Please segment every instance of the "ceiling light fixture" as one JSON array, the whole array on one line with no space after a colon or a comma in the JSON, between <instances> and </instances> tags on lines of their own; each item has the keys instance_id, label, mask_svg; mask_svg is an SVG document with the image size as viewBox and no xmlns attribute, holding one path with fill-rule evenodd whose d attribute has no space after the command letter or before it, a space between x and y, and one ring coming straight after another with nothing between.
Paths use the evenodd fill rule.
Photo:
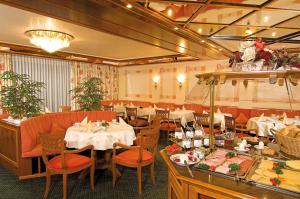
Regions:
<instances>
[{"instance_id":1,"label":"ceiling light fixture","mask_svg":"<svg viewBox=\"0 0 300 199\"><path fill-rule=\"evenodd\" d=\"M174 27L174 30L178 30L179 28L178 27Z\"/></svg>"},{"instance_id":2,"label":"ceiling light fixture","mask_svg":"<svg viewBox=\"0 0 300 199\"><path fill-rule=\"evenodd\" d=\"M264 22L268 22L269 21L269 17L267 16L264 17Z\"/></svg>"},{"instance_id":3,"label":"ceiling light fixture","mask_svg":"<svg viewBox=\"0 0 300 199\"><path fill-rule=\"evenodd\" d=\"M198 31L198 33L202 33L202 28L199 28Z\"/></svg>"},{"instance_id":4,"label":"ceiling light fixture","mask_svg":"<svg viewBox=\"0 0 300 199\"><path fill-rule=\"evenodd\" d=\"M276 36L276 32L272 32L271 36L272 34L272 37L274 37Z\"/></svg>"},{"instance_id":5,"label":"ceiling light fixture","mask_svg":"<svg viewBox=\"0 0 300 199\"><path fill-rule=\"evenodd\" d=\"M245 32L246 35L250 35L254 33L253 32L250 28L247 28Z\"/></svg>"},{"instance_id":6,"label":"ceiling light fixture","mask_svg":"<svg viewBox=\"0 0 300 199\"><path fill-rule=\"evenodd\" d=\"M170 7L167 11L167 15L170 17L172 17L173 13L173 11Z\"/></svg>"},{"instance_id":7,"label":"ceiling light fixture","mask_svg":"<svg viewBox=\"0 0 300 199\"><path fill-rule=\"evenodd\" d=\"M206 41L202 40L200 41L203 43Z\"/></svg>"},{"instance_id":8,"label":"ceiling light fixture","mask_svg":"<svg viewBox=\"0 0 300 199\"><path fill-rule=\"evenodd\" d=\"M50 53L52 53L63 48L69 47L70 43L74 38L72 35L63 32L57 31L47 30L37 29L35 30L29 30L25 32L25 35L29 37L31 43L41 48Z\"/></svg>"},{"instance_id":9,"label":"ceiling light fixture","mask_svg":"<svg viewBox=\"0 0 300 199\"><path fill-rule=\"evenodd\" d=\"M131 4L127 4L126 6L129 10L130 8L131 10L132 6Z\"/></svg>"}]
</instances>

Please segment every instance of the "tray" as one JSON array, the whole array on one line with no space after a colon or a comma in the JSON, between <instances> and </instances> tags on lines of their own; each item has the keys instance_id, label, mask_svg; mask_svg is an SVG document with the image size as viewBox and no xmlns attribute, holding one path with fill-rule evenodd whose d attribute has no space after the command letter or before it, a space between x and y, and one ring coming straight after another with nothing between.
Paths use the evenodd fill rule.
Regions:
<instances>
[{"instance_id":1,"label":"tray","mask_svg":"<svg viewBox=\"0 0 300 199\"><path fill-rule=\"evenodd\" d=\"M257 156L250 156L252 155L241 153L243 154L238 153L235 151L225 149L221 149L224 150L226 152L232 152L237 154L238 155L247 156L252 158L252 162L247 171L242 175L237 175L237 173L236 172L227 174L215 171L207 170L196 167L204 161L201 161L197 164L194 166L196 170L197 169L213 175L223 176L223 177L232 179L237 180L242 180L246 179L246 177L255 163L257 162ZM213 152L207 156L204 160L208 157L214 154L216 152ZM225 163L225 161L221 164L219 165L221 165Z\"/></svg>"},{"instance_id":2,"label":"tray","mask_svg":"<svg viewBox=\"0 0 300 199\"><path fill-rule=\"evenodd\" d=\"M255 171L259 166L261 162L261 160L270 160L274 162L284 162L284 160L280 160L273 158L267 157L263 157L256 161L256 162L250 170L245 180L246 180L246 182L256 186L271 190L276 191L290 195L300 198L300 191L298 192L280 187L275 186L266 184L252 180L251 177L254 175ZM295 171L296 170L286 167L283 168L291 171Z\"/></svg>"}]
</instances>

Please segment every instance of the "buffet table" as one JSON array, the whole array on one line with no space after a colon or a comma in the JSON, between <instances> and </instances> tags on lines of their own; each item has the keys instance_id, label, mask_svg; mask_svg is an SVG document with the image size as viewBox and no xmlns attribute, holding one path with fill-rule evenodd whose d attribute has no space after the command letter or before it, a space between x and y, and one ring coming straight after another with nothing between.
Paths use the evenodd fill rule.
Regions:
<instances>
[{"instance_id":1,"label":"buffet table","mask_svg":"<svg viewBox=\"0 0 300 199\"><path fill-rule=\"evenodd\" d=\"M217 198L228 199L235 198L252 199L256 198L273 199L279 199L286 198L284 199L298 198L293 196L267 189L244 183L245 182L239 182L216 175L214 175L191 168L194 175L194 178L191 177L186 167L178 166L171 161L165 150L161 150L160 153L168 168L168 199L187 199L210 198Z\"/></svg>"}]
</instances>

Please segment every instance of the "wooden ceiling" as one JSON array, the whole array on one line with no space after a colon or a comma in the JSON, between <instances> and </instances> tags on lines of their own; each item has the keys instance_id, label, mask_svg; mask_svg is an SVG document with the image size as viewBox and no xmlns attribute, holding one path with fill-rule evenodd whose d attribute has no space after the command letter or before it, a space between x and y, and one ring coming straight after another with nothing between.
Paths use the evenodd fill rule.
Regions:
<instances>
[{"instance_id":1,"label":"wooden ceiling","mask_svg":"<svg viewBox=\"0 0 300 199\"><path fill-rule=\"evenodd\" d=\"M300 15L300 0L179 0L63 0L0 0L0 3L71 23L95 30L115 35L164 49L174 52L174 55L134 59L120 60L106 59L99 57L94 58L86 56L88 60L97 63L108 63L121 66L165 62L193 60L218 59L225 59L238 49L240 41L247 39L253 39L258 36L263 38L270 46L275 48L282 47L290 48L293 52L299 52L300 46L300 27L299 23ZM59 57L70 57L73 53L62 54ZM125 7L129 4L133 5L132 8Z\"/></svg>"}]
</instances>

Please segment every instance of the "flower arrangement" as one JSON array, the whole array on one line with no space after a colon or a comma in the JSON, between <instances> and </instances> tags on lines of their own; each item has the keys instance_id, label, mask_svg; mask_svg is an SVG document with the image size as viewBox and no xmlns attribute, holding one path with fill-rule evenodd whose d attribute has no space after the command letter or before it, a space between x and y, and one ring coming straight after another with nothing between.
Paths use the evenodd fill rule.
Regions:
<instances>
[{"instance_id":1,"label":"flower arrangement","mask_svg":"<svg viewBox=\"0 0 300 199\"><path fill-rule=\"evenodd\" d=\"M258 38L254 41L246 41L241 43L239 50L234 53L233 57L229 59L230 66L242 66L239 68L233 68L233 70L262 70L264 65L269 67L266 67L270 70L276 70L280 68L286 69L288 67L293 67L300 68L300 59L299 55L291 55L284 49L272 50L267 48L265 42L263 42L261 38Z\"/></svg>"}]
</instances>

